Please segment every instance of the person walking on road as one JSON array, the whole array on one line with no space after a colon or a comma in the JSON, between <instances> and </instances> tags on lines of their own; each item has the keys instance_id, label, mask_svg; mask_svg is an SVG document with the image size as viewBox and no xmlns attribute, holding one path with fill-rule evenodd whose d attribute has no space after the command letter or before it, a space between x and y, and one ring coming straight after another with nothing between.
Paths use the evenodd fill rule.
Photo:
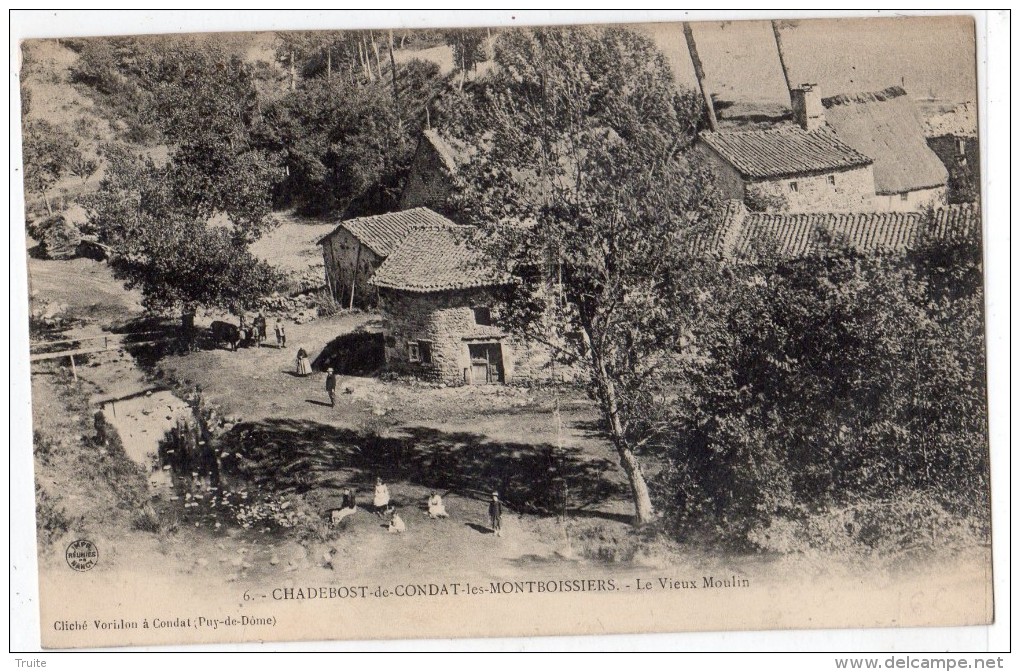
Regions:
<instances>
[{"instance_id":1,"label":"person walking on road","mask_svg":"<svg viewBox=\"0 0 1020 672\"><path fill-rule=\"evenodd\" d=\"M492 492L492 498L489 504L489 510L490 526L497 537L501 536L501 527L502 505L499 499L498 492Z\"/></svg>"},{"instance_id":2,"label":"person walking on road","mask_svg":"<svg viewBox=\"0 0 1020 672\"><path fill-rule=\"evenodd\" d=\"M327 368L326 374L325 389L330 400L330 406L335 407L336 392L337 378L334 372L333 368Z\"/></svg>"}]
</instances>

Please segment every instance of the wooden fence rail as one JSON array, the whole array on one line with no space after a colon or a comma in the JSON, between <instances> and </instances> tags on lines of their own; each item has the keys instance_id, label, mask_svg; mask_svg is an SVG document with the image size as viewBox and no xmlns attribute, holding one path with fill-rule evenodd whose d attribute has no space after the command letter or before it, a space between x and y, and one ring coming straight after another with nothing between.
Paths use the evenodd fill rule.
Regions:
<instances>
[{"instance_id":1,"label":"wooden fence rail","mask_svg":"<svg viewBox=\"0 0 1020 672\"><path fill-rule=\"evenodd\" d=\"M83 347L47 352L30 352L30 361L34 362L52 359L69 358L73 379L77 380L75 356L105 352L122 351L129 347L137 346L152 345L164 342L164 339L126 342L125 338L158 334L162 335L162 332L150 331L122 334L108 334L70 339L48 341L36 343L36 347L59 344L74 343L78 344L94 341L102 341L102 345Z\"/></svg>"}]
</instances>

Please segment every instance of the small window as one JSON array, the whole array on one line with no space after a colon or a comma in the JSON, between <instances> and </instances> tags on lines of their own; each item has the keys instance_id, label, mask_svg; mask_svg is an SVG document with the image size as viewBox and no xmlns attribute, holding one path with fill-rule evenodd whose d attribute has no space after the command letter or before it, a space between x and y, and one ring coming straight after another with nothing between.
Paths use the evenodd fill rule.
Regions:
<instances>
[{"instance_id":1,"label":"small window","mask_svg":"<svg viewBox=\"0 0 1020 672\"><path fill-rule=\"evenodd\" d=\"M798 192L799 187L797 181L793 181L789 183L789 187L790 191L795 193Z\"/></svg>"},{"instance_id":2,"label":"small window","mask_svg":"<svg viewBox=\"0 0 1020 672\"><path fill-rule=\"evenodd\" d=\"M432 342L423 340L418 342L419 361L423 364L432 364Z\"/></svg>"},{"instance_id":3,"label":"small window","mask_svg":"<svg viewBox=\"0 0 1020 672\"><path fill-rule=\"evenodd\" d=\"M827 178L827 183L831 186L835 186L835 176L833 175L828 175Z\"/></svg>"},{"instance_id":4,"label":"small window","mask_svg":"<svg viewBox=\"0 0 1020 672\"><path fill-rule=\"evenodd\" d=\"M412 343L408 343L408 357L409 361L413 363L421 361L421 357L419 347L419 343L415 342L410 342Z\"/></svg>"},{"instance_id":5,"label":"small window","mask_svg":"<svg viewBox=\"0 0 1020 672\"><path fill-rule=\"evenodd\" d=\"M491 311L490 307L484 306L473 307L474 317L476 325L485 326L492 326L492 320Z\"/></svg>"},{"instance_id":6,"label":"small window","mask_svg":"<svg viewBox=\"0 0 1020 672\"><path fill-rule=\"evenodd\" d=\"M908 193L904 192L899 195L900 197L900 201L904 202L908 201Z\"/></svg>"}]
</instances>

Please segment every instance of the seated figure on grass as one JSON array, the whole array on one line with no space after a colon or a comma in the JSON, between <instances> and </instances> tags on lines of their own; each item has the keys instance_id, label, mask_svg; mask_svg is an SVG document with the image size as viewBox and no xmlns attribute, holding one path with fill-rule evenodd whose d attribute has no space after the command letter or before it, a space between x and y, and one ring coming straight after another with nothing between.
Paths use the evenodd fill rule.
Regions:
<instances>
[{"instance_id":1,"label":"seated figure on grass","mask_svg":"<svg viewBox=\"0 0 1020 672\"><path fill-rule=\"evenodd\" d=\"M390 519L388 527L388 533L402 533L406 531L406 525L400 516L392 506L386 509L387 514Z\"/></svg>"},{"instance_id":2,"label":"seated figure on grass","mask_svg":"<svg viewBox=\"0 0 1020 672\"><path fill-rule=\"evenodd\" d=\"M429 517L434 519L439 518L447 518L448 516L445 506L440 495L435 492L432 492L428 500L428 513Z\"/></svg>"}]
</instances>

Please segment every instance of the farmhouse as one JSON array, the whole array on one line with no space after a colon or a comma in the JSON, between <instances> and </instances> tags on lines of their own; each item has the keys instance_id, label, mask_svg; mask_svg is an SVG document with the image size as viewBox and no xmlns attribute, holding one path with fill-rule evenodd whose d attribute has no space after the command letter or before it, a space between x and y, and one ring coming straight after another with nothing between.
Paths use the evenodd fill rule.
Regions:
<instances>
[{"instance_id":1,"label":"farmhouse","mask_svg":"<svg viewBox=\"0 0 1020 672\"><path fill-rule=\"evenodd\" d=\"M330 233L317 241L322 249L327 287L338 302L347 307L366 307L376 305L376 289L369 285L368 281L387 257L414 228L420 226L444 226L454 224L446 218L426 208L414 208L401 211L343 221Z\"/></svg>"},{"instance_id":2,"label":"farmhouse","mask_svg":"<svg viewBox=\"0 0 1020 672\"><path fill-rule=\"evenodd\" d=\"M917 210L926 205L946 203L947 169L927 144L922 118L902 87L894 86L877 92L835 96L821 99L825 123L839 139L873 160L875 198L872 205L874 210Z\"/></svg>"},{"instance_id":3,"label":"farmhouse","mask_svg":"<svg viewBox=\"0 0 1020 672\"><path fill-rule=\"evenodd\" d=\"M744 201L751 209L789 212L866 211L917 211L927 205L946 203L947 171L927 143L920 115L901 87L892 87L878 92L836 96L822 99L816 85L804 84L790 91L795 124L765 130L702 132L698 146L714 168L725 197Z\"/></svg>"},{"instance_id":4,"label":"farmhouse","mask_svg":"<svg viewBox=\"0 0 1020 672\"><path fill-rule=\"evenodd\" d=\"M497 324L500 307L497 291L509 281L497 272L478 250L468 245L469 227L446 225L414 228L380 266L369 283L378 289L385 341L386 366L389 370L451 385L512 383L554 378L558 374L547 349L505 333Z\"/></svg>"},{"instance_id":5,"label":"farmhouse","mask_svg":"<svg viewBox=\"0 0 1020 672\"><path fill-rule=\"evenodd\" d=\"M839 140L829 130L822 128L807 129L796 127L757 131L701 133L699 146L714 169L724 197L748 202L756 209L768 209L798 212L822 210L849 210L866 208L874 195L874 177L872 171L872 160Z\"/></svg>"}]
</instances>

